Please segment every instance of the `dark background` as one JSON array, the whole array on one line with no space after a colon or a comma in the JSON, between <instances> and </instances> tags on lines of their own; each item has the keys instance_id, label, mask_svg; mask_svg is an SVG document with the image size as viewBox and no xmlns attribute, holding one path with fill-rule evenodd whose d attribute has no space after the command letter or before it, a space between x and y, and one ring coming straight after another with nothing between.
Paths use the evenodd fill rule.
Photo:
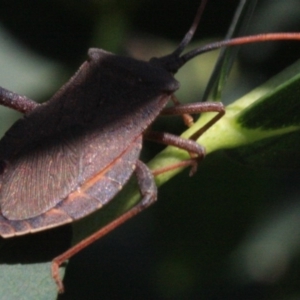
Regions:
<instances>
[{"instance_id":1,"label":"dark background","mask_svg":"<svg viewBox=\"0 0 300 300\"><path fill-rule=\"evenodd\" d=\"M256 165L241 165L225 152L221 151L208 156L192 179L184 172L159 189L158 203L111 234L74 257L69 264L65 279L66 293L58 299L295 299L300 298L299 279L300 228L299 223L300 207L298 181L299 171L290 166L285 169L266 169ZM6 32L0 35L0 82L1 86L40 101L46 100L71 76L86 57L88 47L98 47L117 53L134 55L138 58L164 54L176 46L190 25L199 1L136 0L126 1L29 1L25 0L5 1L0 2L0 23ZM299 56L299 42L260 44L242 49L239 59L240 64L226 91L226 101L232 101L294 61ZM259 1L248 32L299 31L300 1L266 1ZM238 2L233 0L211 0L207 7L195 39L221 39L226 32ZM182 82L197 82L192 90L179 95L182 101L189 101L189 94L193 94L196 99L200 98L203 86L202 77L206 78L209 74L197 77L202 72L201 65L195 67L192 61L186 68ZM0 113L0 129L3 134L17 116L4 108ZM161 147L147 143L144 155L145 162ZM181 125L159 122L159 127L174 132L182 132Z\"/></svg>"}]
</instances>

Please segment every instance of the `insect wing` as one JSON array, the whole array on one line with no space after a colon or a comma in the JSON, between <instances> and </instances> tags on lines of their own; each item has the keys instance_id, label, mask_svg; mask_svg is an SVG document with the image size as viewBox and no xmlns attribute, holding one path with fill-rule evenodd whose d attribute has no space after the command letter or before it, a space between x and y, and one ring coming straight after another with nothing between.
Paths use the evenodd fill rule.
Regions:
<instances>
[{"instance_id":1,"label":"insect wing","mask_svg":"<svg viewBox=\"0 0 300 300\"><path fill-rule=\"evenodd\" d=\"M75 189L79 173L79 166L80 156L77 150L69 136L65 135L64 137L56 138L50 138L43 140L40 144L32 146L27 151L22 152L7 163L7 169L2 177L2 185L0 193L1 209L3 215L10 220L20 220L34 217L48 210L53 207L60 201L67 196L70 191Z\"/></svg>"}]
</instances>

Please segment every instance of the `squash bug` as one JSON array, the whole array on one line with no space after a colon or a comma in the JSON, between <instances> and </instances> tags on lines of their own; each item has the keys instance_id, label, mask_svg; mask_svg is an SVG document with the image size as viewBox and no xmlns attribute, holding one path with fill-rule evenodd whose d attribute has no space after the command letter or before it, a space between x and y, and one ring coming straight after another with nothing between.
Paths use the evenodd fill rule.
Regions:
<instances>
[{"instance_id":1,"label":"squash bug","mask_svg":"<svg viewBox=\"0 0 300 300\"><path fill-rule=\"evenodd\" d=\"M153 176L171 169L191 165L191 176L196 170L197 164L205 156L205 149L196 142L197 138L225 114L224 106L218 102L197 103L183 105L179 104L173 93L180 87L174 76L184 64L199 54L225 46L282 39L300 39L300 33L263 34L256 36L244 37L213 43L181 55L185 48L192 38L199 21L206 2L204 0L199 7L194 22L177 49L171 54L145 62L113 54L100 49L89 49L88 60L82 64L78 71L50 100L43 104L38 103L0 87L0 103L25 114L23 118L17 121L7 132L0 142L0 208L0 235L5 238L41 231L75 221L88 215L111 201L129 179L133 173L136 175L142 197L140 202L120 217L53 260L52 267L52 274L60 293L64 290L58 271L59 266L79 251L155 202L157 191ZM187 121L189 114L201 113L210 111L218 114L188 140L168 133L152 132L147 129L159 115L183 115ZM152 172L139 158L143 138L178 147L189 152L191 158L178 164ZM171 99L176 105L170 108L164 108Z\"/></svg>"}]
</instances>

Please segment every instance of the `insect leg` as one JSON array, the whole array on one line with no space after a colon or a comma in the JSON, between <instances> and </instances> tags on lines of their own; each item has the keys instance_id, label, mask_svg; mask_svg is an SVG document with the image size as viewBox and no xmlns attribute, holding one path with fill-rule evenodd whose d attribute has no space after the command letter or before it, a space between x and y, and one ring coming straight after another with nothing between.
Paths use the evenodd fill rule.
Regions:
<instances>
[{"instance_id":1,"label":"insect leg","mask_svg":"<svg viewBox=\"0 0 300 300\"><path fill-rule=\"evenodd\" d=\"M197 114L205 112L217 112L217 115L214 117L207 123L195 133L189 139L196 140L206 131L220 119L225 113L225 109L223 104L219 102L196 102L196 103L176 105L177 106L165 108L161 113L161 115L178 115L193 114Z\"/></svg>"},{"instance_id":2,"label":"insect leg","mask_svg":"<svg viewBox=\"0 0 300 300\"><path fill-rule=\"evenodd\" d=\"M190 114L196 114L204 112L217 112L217 115L215 116L208 122L191 136L187 139L184 139L178 136L172 135L168 133L152 132L148 132L144 134L144 137L150 140L168 145L172 145L190 152L191 158L175 164L152 171L154 175L157 175L180 167L187 166L191 165L190 177L196 172L198 163L204 158L205 154L205 149L195 141L199 138L199 137L221 118L225 114L225 110L223 104L218 102L206 102L187 104L181 105L175 97L172 97L173 102L175 103L175 107L166 108L162 111L161 115L181 115L190 117ZM184 120L186 119L184 116ZM195 154L197 155L195 158Z\"/></svg>"},{"instance_id":3,"label":"insect leg","mask_svg":"<svg viewBox=\"0 0 300 300\"><path fill-rule=\"evenodd\" d=\"M149 140L167 145L174 146L189 152L191 156L191 158L175 164L162 168L153 171L153 174L156 175L181 167L186 166L191 166L190 177L197 171L197 166L199 162L204 158L205 154L205 148L197 143L196 141L189 139L185 139L175 135L169 133L163 132L158 132L150 131L146 133L145 132L144 137Z\"/></svg>"},{"instance_id":4,"label":"insect leg","mask_svg":"<svg viewBox=\"0 0 300 300\"><path fill-rule=\"evenodd\" d=\"M32 100L26 97L10 91L0 87L0 104L7 107L11 108L22 113L27 113L35 109L39 104Z\"/></svg>"},{"instance_id":5,"label":"insect leg","mask_svg":"<svg viewBox=\"0 0 300 300\"><path fill-rule=\"evenodd\" d=\"M61 293L65 290L61 279L59 273L59 269L60 265L80 251L97 240L116 228L117 227L139 213L152 204L156 201L157 195L157 189L152 172L148 168L145 164L140 161L136 161L136 167L135 172L140 190L142 196L142 200L132 208L126 212L118 218L88 237L77 244L65 252L53 259L52 264L52 275L57 285L59 293Z\"/></svg>"},{"instance_id":6,"label":"insect leg","mask_svg":"<svg viewBox=\"0 0 300 300\"><path fill-rule=\"evenodd\" d=\"M190 115L192 114L184 113L178 113L183 116L182 117L184 123L187 127L191 127L194 123L194 120L192 116ZM171 99L174 104L175 108L176 106L180 106L182 105L174 94L172 94ZM162 114L164 114L164 110L166 110L166 107L162 112Z\"/></svg>"}]
</instances>

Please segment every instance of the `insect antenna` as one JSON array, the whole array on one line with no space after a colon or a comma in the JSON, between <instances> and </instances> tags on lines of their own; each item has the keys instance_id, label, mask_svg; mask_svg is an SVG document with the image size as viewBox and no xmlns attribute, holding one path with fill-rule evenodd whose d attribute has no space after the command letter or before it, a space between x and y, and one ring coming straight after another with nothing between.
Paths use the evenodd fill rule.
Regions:
<instances>
[{"instance_id":1,"label":"insect antenna","mask_svg":"<svg viewBox=\"0 0 300 300\"><path fill-rule=\"evenodd\" d=\"M174 74L178 71L181 65L184 65L181 63L180 54L182 53L193 37L196 31L202 15L204 11L207 1L208 0L202 0L202 1L198 8L196 15L190 28L182 40L179 45L172 53L162 57L158 58L152 58L150 61L151 64L161 65L167 70Z\"/></svg>"},{"instance_id":2,"label":"insect antenna","mask_svg":"<svg viewBox=\"0 0 300 300\"><path fill-rule=\"evenodd\" d=\"M186 63L190 60L199 55L222 47L229 46L233 46L253 43L262 42L284 40L300 40L300 32L288 32L261 34L243 37L239 37L227 40L219 41L205 45L190 51L180 56L193 37L195 33L202 15L207 2L207 0L203 0L200 5L198 9L195 17L193 21L192 25L182 40L177 48L171 54L158 58L151 58L150 63L162 65L169 71L174 74Z\"/></svg>"},{"instance_id":3,"label":"insect antenna","mask_svg":"<svg viewBox=\"0 0 300 300\"><path fill-rule=\"evenodd\" d=\"M169 55L172 56L179 57L179 56L183 51L185 48L189 43L193 37L198 27L200 20L205 8L207 1L208 0L203 0L200 5L197 11L196 15L190 28L188 32L187 32L182 40L179 45L174 52Z\"/></svg>"},{"instance_id":4,"label":"insect antenna","mask_svg":"<svg viewBox=\"0 0 300 300\"><path fill-rule=\"evenodd\" d=\"M283 40L300 40L300 32L294 32L288 33L282 32L280 33L273 33L261 34L243 37L239 37L228 40L220 41L208 44L204 46L195 49L183 55L179 58L178 65L178 69L184 65L188 61L201 54L226 46L233 46L253 43L262 42L274 41Z\"/></svg>"}]
</instances>

